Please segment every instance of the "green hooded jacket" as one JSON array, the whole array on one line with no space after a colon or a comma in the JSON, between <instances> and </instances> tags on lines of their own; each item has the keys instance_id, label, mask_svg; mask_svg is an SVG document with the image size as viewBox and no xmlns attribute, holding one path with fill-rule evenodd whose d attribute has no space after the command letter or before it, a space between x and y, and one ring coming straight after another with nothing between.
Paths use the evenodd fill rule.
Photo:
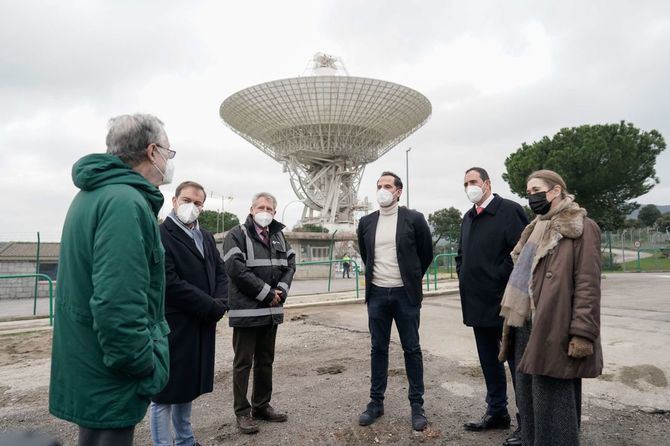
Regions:
<instances>
[{"instance_id":1,"label":"green hooded jacket","mask_svg":"<svg viewBox=\"0 0 670 446\"><path fill-rule=\"evenodd\" d=\"M167 336L169 329L164 317L164 256L156 216L163 203L161 191L115 156L106 154L91 154L78 160L72 168L73 183L80 189L69 208L64 225L60 249L49 396L49 411L55 416L88 428L109 429L129 427L138 423L145 415L151 396L161 391L168 379L169 350Z\"/></svg>"}]
</instances>

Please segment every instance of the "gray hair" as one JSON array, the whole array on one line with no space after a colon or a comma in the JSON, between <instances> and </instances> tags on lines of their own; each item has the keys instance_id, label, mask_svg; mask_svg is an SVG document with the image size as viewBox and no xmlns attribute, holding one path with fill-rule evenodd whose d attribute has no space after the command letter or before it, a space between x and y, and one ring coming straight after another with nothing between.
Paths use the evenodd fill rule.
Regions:
<instances>
[{"instance_id":1,"label":"gray hair","mask_svg":"<svg viewBox=\"0 0 670 446\"><path fill-rule=\"evenodd\" d=\"M137 165L146 160L146 156L145 151L148 145L154 143L159 144L166 139L166 135L163 122L155 116L148 114L127 114L111 118L108 123L109 130L106 139L107 149L107 153L118 156L123 161L132 167Z\"/></svg>"},{"instance_id":2,"label":"gray hair","mask_svg":"<svg viewBox=\"0 0 670 446\"><path fill-rule=\"evenodd\" d=\"M277 201L275 197L271 194L267 192L259 192L253 196L251 205L254 206L257 201L261 198L265 198L271 201L276 212L277 205Z\"/></svg>"}]
</instances>

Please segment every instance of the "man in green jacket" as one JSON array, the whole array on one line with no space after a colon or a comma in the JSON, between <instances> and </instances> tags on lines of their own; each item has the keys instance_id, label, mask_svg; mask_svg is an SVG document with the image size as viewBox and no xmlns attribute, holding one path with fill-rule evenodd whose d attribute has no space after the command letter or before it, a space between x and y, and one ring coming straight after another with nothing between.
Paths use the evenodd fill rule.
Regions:
<instances>
[{"instance_id":1,"label":"man in green jacket","mask_svg":"<svg viewBox=\"0 0 670 446\"><path fill-rule=\"evenodd\" d=\"M135 425L144 418L151 396L161 391L168 379L169 354L167 337L169 329L164 317L164 254L156 217L163 203L163 197L157 186L169 183L173 172L172 161L174 155L161 121L152 115L134 114L110 119L106 154L88 154L75 163L72 170L73 183L80 189L67 212L61 241L53 340L49 406L50 414L77 424L79 428L79 445L132 445Z\"/></svg>"}]
</instances>

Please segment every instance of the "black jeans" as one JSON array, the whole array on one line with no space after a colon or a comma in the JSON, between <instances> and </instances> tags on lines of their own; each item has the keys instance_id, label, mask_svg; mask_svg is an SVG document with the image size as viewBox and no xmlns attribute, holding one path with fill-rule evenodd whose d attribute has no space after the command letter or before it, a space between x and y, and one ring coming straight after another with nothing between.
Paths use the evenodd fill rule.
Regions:
<instances>
[{"instance_id":1,"label":"black jeans","mask_svg":"<svg viewBox=\"0 0 670 446\"><path fill-rule=\"evenodd\" d=\"M480 364L485 380L487 391L486 397L487 407L487 414L492 415L507 412L508 399L507 396L507 382L504 364L498 361L498 356L500 349L502 337L502 327L473 327ZM513 384L515 386L515 363L513 355L508 355L508 364L510 371Z\"/></svg>"},{"instance_id":2,"label":"black jeans","mask_svg":"<svg viewBox=\"0 0 670 446\"><path fill-rule=\"evenodd\" d=\"M406 375L409 383L408 397L412 406L418 405L423 406L424 383L423 378L423 361L419 339L420 305L414 305L410 304L404 288L383 288L372 285L368 297L367 305L368 311L369 329L371 336L371 383L370 398L373 403L382 404L387 384L388 372L388 354L392 322L395 321L404 353Z\"/></svg>"},{"instance_id":3,"label":"black jeans","mask_svg":"<svg viewBox=\"0 0 670 446\"><path fill-rule=\"evenodd\" d=\"M233 383L234 411L237 416L249 415L252 407L256 410L263 409L270 403L272 392L272 372L274 357L277 325L243 328L233 327L233 347L234 351L233 370ZM249 377L253 363L253 380L252 401L250 405L247 396Z\"/></svg>"}]
</instances>

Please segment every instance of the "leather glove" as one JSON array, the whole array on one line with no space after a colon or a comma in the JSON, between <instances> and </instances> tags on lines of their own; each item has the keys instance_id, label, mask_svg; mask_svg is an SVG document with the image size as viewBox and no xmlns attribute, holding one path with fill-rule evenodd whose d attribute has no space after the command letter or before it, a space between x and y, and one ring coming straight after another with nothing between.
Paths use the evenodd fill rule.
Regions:
<instances>
[{"instance_id":1,"label":"leather glove","mask_svg":"<svg viewBox=\"0 0 670 446\"><path fill-rule=\"evenodd\" d=\"M593 346L593 342L585 338L577 336L573 336L569 342L568 351L568 356L575 358L583 358L592 355L594 352Z\"/></svg>"},{"instance_id":2,"label":"leather glove","mask_svg":"<svg viewBox=\"0 0 670 446\"><path fill-rule=\"evenodd\" d=\"M208 318L209 322L218 322L223 316L228 309L228 307L221 301L216 298L213 302L212 310L211 308Z\"/></svg>"}]
</instances>

